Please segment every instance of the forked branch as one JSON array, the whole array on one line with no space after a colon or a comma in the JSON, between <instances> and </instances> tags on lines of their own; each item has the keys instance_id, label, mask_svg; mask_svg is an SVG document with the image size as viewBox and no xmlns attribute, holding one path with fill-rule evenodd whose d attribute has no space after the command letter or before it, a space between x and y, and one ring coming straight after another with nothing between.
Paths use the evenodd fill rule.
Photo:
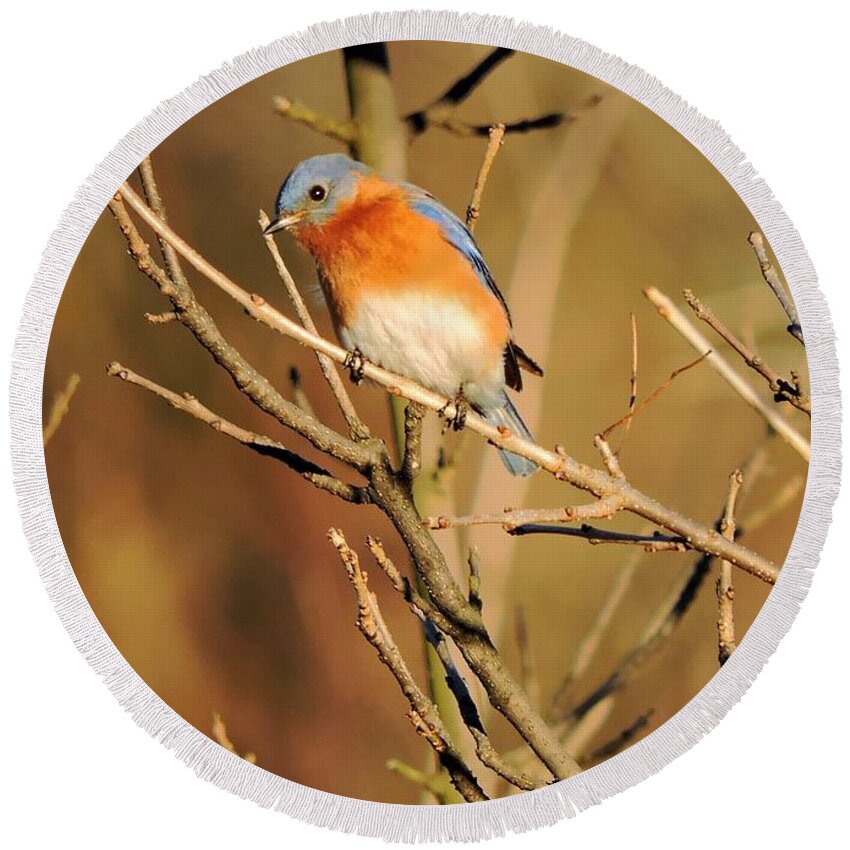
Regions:
<instances>
[{"instance_id":1,"label":"forked branch","mask_svg":"<svg viewBox=\"0 0 850 850\"><path fill-rule=\"evenodd\" d=\"M786 402L811 418L811 401L802 391L798 377L793 372L790 380L783 377L743 342L704 304L697 298L691 290L686 289L683 296L697 317L708 325L731 346L746 364L766 381L777 402Z\"/></svg>"},{"instance_id":2,"label":"forked branch","mask_svg":"<svg viewBox=\"0 0 850 850\"><path fill-rule=\"evenodd\" d=\"M409 669L382 616L375 596L368 587L366 575L361 569L358 556L348 545L341 531L332 528L327 534L339 555L357 597L358 607L357 625L363 635L376 650L380 659L393 675L410 706L408 717L415 729L429 744L448 773L454 785L467 802L479 802L487 799L477 780L449 735L435 707L418 685Z\"/></svg>"}]
</instances>

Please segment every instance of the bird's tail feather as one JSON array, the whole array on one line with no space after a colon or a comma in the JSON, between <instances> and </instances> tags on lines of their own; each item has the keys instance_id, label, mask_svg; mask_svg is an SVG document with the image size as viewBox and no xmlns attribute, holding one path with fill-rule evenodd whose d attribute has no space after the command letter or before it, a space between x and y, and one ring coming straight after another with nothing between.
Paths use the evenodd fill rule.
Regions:
<instances>
[{"instance_id":1,"label":"bird's tail feather","mask_svg":"<svg viewBox=\"0 0 850 850\"><path fill-rule=\"evenodd\" d=\"M510 399L505 393L501 407L488 411L486 418L489 423L495 426L502 426L507 428L514 434L533 443L533 438ZM512 475L524 477L534 473L538 468L533 462L516 454L503 450L499 450L501 458L506 467Z\"/></svg>"}]
</instances>

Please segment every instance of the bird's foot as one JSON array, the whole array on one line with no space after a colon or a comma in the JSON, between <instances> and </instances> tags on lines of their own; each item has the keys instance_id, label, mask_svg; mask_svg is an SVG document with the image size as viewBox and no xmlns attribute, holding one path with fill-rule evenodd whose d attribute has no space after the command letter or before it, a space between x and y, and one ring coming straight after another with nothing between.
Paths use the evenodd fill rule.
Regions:
<instances>
[{"instance_id":1,"label":"bird's foot","mask_svg":"<svg viewBox=\"0 0 850 850\"><path fill-rule=\"evenodd\" d=\"M469 404L461 387L458 391L454 399L448 402L439 410L439 414L445 419L448 426L455 431L461 431L465 426L469 408ZM449 416L449 410L453 407L454 409L453 413Z\"/></svg>"},{"instance_id":2,"label":"bird's foot","mask_svg":"<svg viewBox=\"0 0 850 850\"><path fill-rule=\"evenodd\" d=\"M349 370L350 379L355 385L359 385L362 381L364 376L363 373L364 366L366 361L361 351L357 347L352 351L348 352L342 365Z\"/></svg>"}]
</instances>

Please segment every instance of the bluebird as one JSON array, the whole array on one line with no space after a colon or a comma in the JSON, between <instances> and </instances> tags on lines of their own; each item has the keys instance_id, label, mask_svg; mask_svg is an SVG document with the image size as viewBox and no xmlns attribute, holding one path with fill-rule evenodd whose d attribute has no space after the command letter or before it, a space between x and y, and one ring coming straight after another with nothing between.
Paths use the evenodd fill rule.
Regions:
<instances>
[{"instance_id":1,"label":"bluebird","mask_svg":"<svg viewBox=\"0 0 850 850\"><path fill-rule=\"evenodd\" d=\"M513 340L510 312L468 227L427 191L411 184L392 181L342 154L315 156L299 163L285 180L276 199L276 216L266 229L267 234L286 229L314 257L321 287L340 343L357 359L364 358L456 401L456 426L461 427L467 404L489 422L531 441L532 437L507 394L507 389L522 390L521 369L542 377L542 370ZM518 455L501 450L501 457L512 475L528 476L537 466Z\"/></svg>"}]
</instances>

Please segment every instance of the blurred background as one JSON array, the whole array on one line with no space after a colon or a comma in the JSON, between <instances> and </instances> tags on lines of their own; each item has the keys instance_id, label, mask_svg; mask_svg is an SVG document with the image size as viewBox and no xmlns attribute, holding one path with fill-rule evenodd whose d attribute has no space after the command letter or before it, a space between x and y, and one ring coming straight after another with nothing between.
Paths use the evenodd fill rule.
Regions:
<instances>
[{"instance_id":1,"label":"blurred background","mask_svg":"<svg viewBox=\"0 0 850 850\"><path fill-rule=\"evenodd\" d=\"M174 710L208 735L219 712L238 751L256 753L258 765L292 780L331 792L383 802L418 802L419 790L385 769L388 758L422 766L427 748L405 718L407 703L355 626L355 599L325 532L338 525L365 559L363 537L377 534L400 566L407 562L391 528L377 509L346 505L136 388L106 376L105 365L114 359L174 390L191 392L217 413L316 458L309 446L258 413L178 322L152 327L142 316L169 306L128 257L124 240L108 211L92 230L69 279L54 324L45 375L45 412L74 372L81 378L67 415L45 451L56 516L70 560L93 610L126 660ZM802 350L785 331L785 317L760 275L746 235L757 226L738 196L702 155L654 114L591 77L540 58L517 54L499 67L460 109L457 117L480 125L575 109L597 94L604 99L571 124L508 137L488 182L476 236L511 307L518 341L547 372L516 401L544 446L562 443L571 455L598 465L591 436L627 412L631 351L630 313L637 315L641 398L695 356L641 293L654 285L682 304L681 289L691 288L777 369L806 371ZM329 52L267 75L207 107L153 152L152 159L173 228L230 277L292 314L257 227L258 210L270 212L281 181L301 158L340 149L333 142L274 113L273 97L285 94L339 119L349 114L342 56ZM436 539L448 549L479 544L485 612L506 662L519 674L522 666L515 633L517 610L523 612L542 705L549 703L598 611L635 552L553 536L509 538L499 528L478 528L456 539L446 530ZM730 473L765 442L765 423L703 364L681 376L613 442L632 484L707 525L719 517ZM659 726L692 698L717 670L716 603L711 574L686 617L622 691L587 745L589 751L615 737L641 714L653 711L640 736ZM196 293L234 344L286 394L290 367L299 368L309 400L322 420L341 428L341 420L312 354L250 320L208 282L191 275ZM678 552L640 555L627 593L573 697L589 694L638 640L694 558ZM440 501L461 513L522 504L553 507L583 500L547 475L534 476L525 490L508 478L491 449L467 438ZM402 114L423 107L488 53L488 47L410 41L390 45L392 78ZM413 141L408 175L462 216L487 142L433 129ZM783 441L772 439L763 470L740 508L743 519L769 507L776 494L806 475L806 465ZM371 578L387 620L410 665L425 683L420 627L375 569ZM800 489L746 537L747 545L778 563L784 559L800 512ZM763 605L769 587L738 571L735 610L739 638ZM391 439L384 393L361 386L352 397L373 431ZM316 288L311 261L283 236L280 249L304 291ZM509 750L519 743L510 728L491 720L496 745ZM319 305L313 311L323 334L333 333ZM640 522L624 520L616 526L639 531Z\"/></svg>"}]
</instances>

